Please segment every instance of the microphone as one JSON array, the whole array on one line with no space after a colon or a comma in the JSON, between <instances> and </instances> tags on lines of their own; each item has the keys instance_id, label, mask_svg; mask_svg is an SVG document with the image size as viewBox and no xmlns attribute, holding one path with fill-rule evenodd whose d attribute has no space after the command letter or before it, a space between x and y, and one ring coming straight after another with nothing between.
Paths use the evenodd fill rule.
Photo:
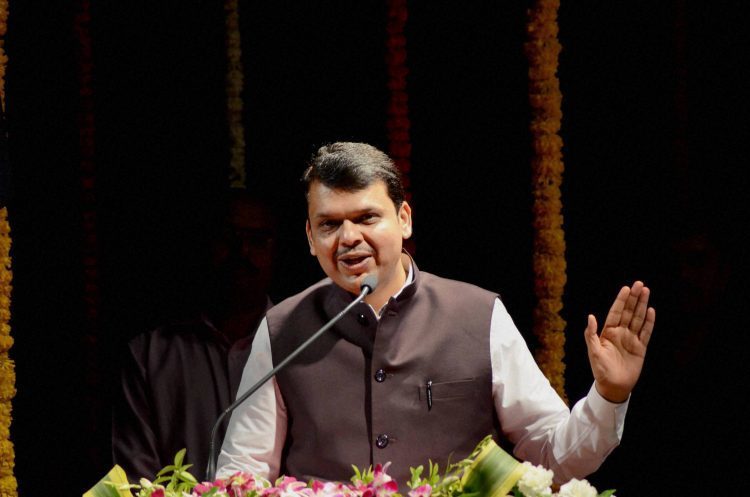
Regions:
<instances>
[{"instance_id":1,"label":"microphone","mask_svg":"<svg viewBox=\"0 0 750 497\"><path fill-rule=\"evenodd\" d=\"M378 284L378 277L374 274L367 274L363 280L360 289L362 293L367 287L368 289L367 295L374 292Z\"/></svg>"},{"instance_id":2,"label":"microphone","mask_svg":"<svg viewBox=\"0 0 750 497\"><path fill-rule=\"evenodd\" d=\"M216 455L215 442L219 427L223 419L237 407L254 393L270 379L330 328L344 315L368 295L375 291L378 284L377 276L373 274L367 274L360 285L360 294L347 306L327 323L317 331L268 373L256 383L241 396L236 399L229 407L222 412L212 427L209 448L209 454L206 472L206 481L212 482L215 478L218 453Z\"/></svg>"}]
</instances>

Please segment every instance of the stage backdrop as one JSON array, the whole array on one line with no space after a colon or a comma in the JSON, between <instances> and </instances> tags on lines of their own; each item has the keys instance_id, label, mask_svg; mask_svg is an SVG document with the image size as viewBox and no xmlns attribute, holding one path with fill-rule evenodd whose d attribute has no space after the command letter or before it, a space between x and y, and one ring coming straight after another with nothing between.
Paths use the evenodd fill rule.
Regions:
<instances>
[{"instance_id":1,"label":"stage backdrop","mask_svg":"<svg viewBox=\"0 0 750 497\"><path fill-rule=\"evenodd\" d=\"M20 493L25 497L48 494L51 482L66 493L82 492L110 468L107 404L120 349L127 339L184 310L199 294L197 241L207 221L206 206L213 204L226 186L229 145L226 106L225 14L221 2L67 2L12 1L8 35L7 109L12 186L8 212L13 232L13 350L18 377L12 429ZM566 2L560 9L560 26L565 172L563 190L568 268L564 315L568 323L568 396L575 401L591 385L581 334L588 311L602 317L620 286L640 277L652 285L659 316L649 375L669 363L669 347L686 327L679 289L702 287L684 267L707 269L691 250L680 249L685 239L703 233L715 247L723 270L737 278L734 237L745 216L747 111L747 35L738 16L705 2L639 2L619 6ZM414 210L416 258L420 268L498 291L529 340L533 302L530 149L525 2L447 2L410 2L406 26L411 154L410 186ZM282 221L278 272L271 297L277 301L302 289L323 276L306 246L304 201L298 180L306 160L321 143L350 139L387 147L386 2L239 2L247 182L273 192ZM603 489L637 484L632 459L615 459ZM643 445L654 434L631 429L622 450ZM720 331L740 343L730 314ZM634 397L632 410L651 411Z\"/></svg>"}]
</instances>

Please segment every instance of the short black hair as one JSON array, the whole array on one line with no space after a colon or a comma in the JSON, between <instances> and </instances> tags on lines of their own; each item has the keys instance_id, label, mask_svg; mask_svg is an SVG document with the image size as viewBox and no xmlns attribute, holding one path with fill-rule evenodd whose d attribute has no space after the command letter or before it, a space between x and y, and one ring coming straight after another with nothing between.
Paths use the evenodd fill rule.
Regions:
<instances>
[{"instance_id":1,"label":"short black hair","mask_svg":"<svg viewBox=\"0 0 750 497\"><path fill-rule=\"evenodd\" d=\"M313 181L318 181L329 188L347 191L358 191L366 188L378 181L383 181L387 187L388 195L398 210L405 199L404 189L400 172L390 157L379 149L366 143L344 142L336 142L320 147L310 160L301 180L304 184L307 195Z\"/></svg>"}]
</instances>

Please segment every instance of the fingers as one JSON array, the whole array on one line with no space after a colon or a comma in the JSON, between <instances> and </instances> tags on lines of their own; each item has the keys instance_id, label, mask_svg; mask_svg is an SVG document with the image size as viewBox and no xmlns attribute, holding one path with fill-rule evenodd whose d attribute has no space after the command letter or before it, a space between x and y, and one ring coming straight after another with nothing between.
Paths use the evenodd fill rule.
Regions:
<instances>
[{"instance_id":1,"label":"fingers","mask_svg":"<svg viewBox=\"0 0 750 497\"><path fill-rule=\"evenodd\" d=\"M624 285L620 290L613 304L610 309L605 321L604 327L614 327L619 326L621 321L623 312L630 294L630 288Z\"/></svg>"},{"instance_id":2,"label":"fingers","mask_svg":"<svg viewBox=\"0 0 750 497\"><path fill-rule=\"evenodd\" d=\"M652 333L654 327L655 319L655 309L651 307L647 309L645 319L642 327L640 331L639 337L641 342L644 346L648 346Z\"/></svg>"},{"instance_id":3,"label":"fingers","mask_svg":"<svg viewBox=\"0 0 750 497\"><path fill-rule=\"evenodd\" d=\"M621 326L629 328L635 333L638 333L645 317L650 290L640 281L635 281L631 287L624 286L620 290L609 312L605 321L605 327L614 327Z\"/></svg>"},{"instance_id":4,"label":"fingers","mask_svg":"<svg viewBox=\"0 0 750 497\"><path fill-rule=\"evenodd\" d=\"M632 332L636 334L639 334L647 314L648 302L650 294L650 290L644 286L641 291L636 304L629 327Z\"/></svg>"},{"instance_id":5,"label":"fingers","mask_svg":"<svg viewBox=\"0 0 750 497\"><path fill-rule=\"evenodd\" d=\"M629 294L627 299L621 316L620 325L626 327L630 327L637 305L643 292L644 286L642 282L636 281L629 290Z\"/></svg>"}]
</instances>

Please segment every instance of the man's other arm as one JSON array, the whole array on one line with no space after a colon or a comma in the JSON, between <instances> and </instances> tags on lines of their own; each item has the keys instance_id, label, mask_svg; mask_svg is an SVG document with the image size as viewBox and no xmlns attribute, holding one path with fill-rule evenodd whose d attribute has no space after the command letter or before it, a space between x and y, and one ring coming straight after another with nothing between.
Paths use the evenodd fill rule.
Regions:
<instances>
[{"instance_id":1,"label":"man's other arm","mask_svg":"<svg viewBox=\"0 0 750 497\"><path fill-rule=\"evenodd\" d=\"M537 365L525 342L502 303L496 300L492 318L490 343L493 374L493 394L495 406L502 431L514 445L514 455L522 460L542 465L554 471L556 482L561 483L575 477L582 478L594 472L601 464L609 453L620 443L628 401L617 404L609 402L599 395L593 386L587 396L576 404L571 411L559 397Z\"/></svg>"}]
</instances>

